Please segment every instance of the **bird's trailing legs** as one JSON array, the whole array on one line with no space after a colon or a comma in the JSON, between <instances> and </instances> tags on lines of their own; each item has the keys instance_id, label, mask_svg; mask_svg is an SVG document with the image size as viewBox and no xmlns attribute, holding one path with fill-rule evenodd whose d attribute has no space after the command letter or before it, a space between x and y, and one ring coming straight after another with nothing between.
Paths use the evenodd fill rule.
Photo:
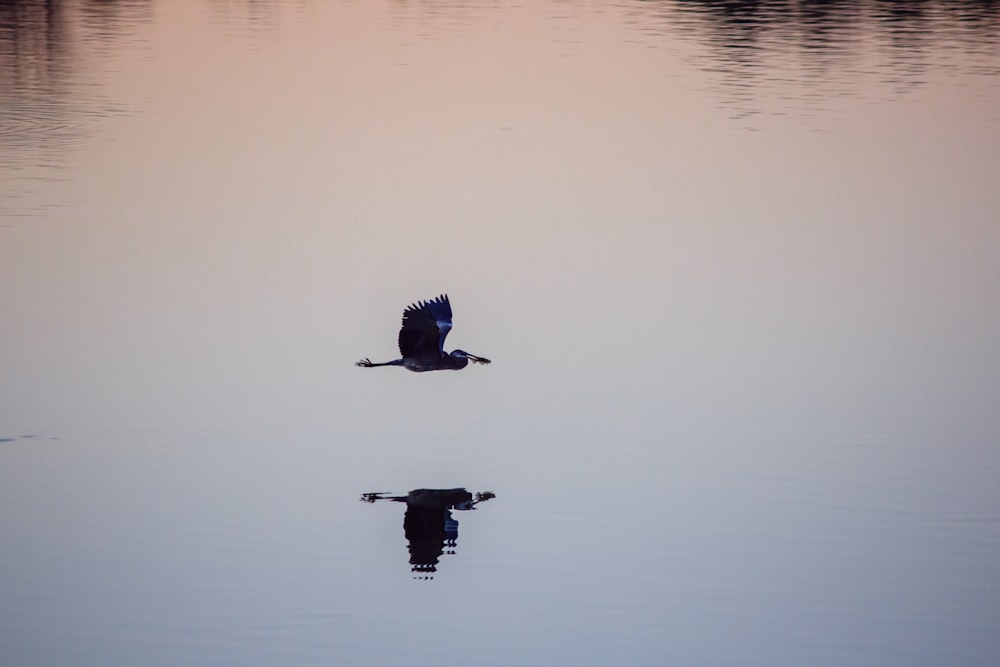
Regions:
<instances>
[{"instance_id":1,"label":"bird's trailing legs","mask_svg":"<svg viewBox=\"0 0 1000 667\"><path fill-rule=\"evenodd\" d=\"M379 366L402 365L403 361L402 359L399 359L388 362L380 363L371 362L369 358L366 358L356 362L356 365L360 367L367 367L367 368Z\"/></svg>"}]
</instances>

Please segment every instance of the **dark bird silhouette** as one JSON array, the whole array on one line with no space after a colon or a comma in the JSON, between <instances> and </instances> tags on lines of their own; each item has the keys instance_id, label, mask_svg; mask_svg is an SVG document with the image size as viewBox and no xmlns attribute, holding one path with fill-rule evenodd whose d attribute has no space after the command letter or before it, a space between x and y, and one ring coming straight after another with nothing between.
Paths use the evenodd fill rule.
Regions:
<instances>
[{"instance_id":1,"label":"dark bird silhouette","mask_svg":"<svg viewBox=\"0 0 1000 667\"><path fill-rule=\"evenodd\" d=\"M495 494L489 491L472 494L464 488L446 489L416 489L403 496L394 496L384 492L366 493L362 495L361 500L369 503L384 500L406 503L403 526L410 556L411 571L417 574L417 579L433 579L442 555L455 554L458 540L458 522L452 515L451 510L474 510L479 503L495 498Z\"/></svg>"},{"instance_id":2,"label":"dark bird silhouette","mask_svg":"<svg viewBox=\"0 0 1000 667\"><path fill-rule=\"evenodd\" d=\"M434 299L413 304L404 310L398 342L402 358L382 363L373 363L367 357L355 364L362 367L389 366L402 366L412 371L419 372L437 370L458 370L466 367L469 361L482 364L490 364L491 360L456 349L449 353L444 352L444 341L452 327L452 311L447 294Z\"/></svg>"}]
</instances>

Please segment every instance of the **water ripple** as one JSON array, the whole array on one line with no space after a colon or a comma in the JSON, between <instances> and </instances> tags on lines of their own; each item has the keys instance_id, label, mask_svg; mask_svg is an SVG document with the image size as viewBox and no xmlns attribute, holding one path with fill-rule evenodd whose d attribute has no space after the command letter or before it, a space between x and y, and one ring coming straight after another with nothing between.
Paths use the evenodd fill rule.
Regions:
<instances>
[{"instance_id":1,"label":"water ripple","mask_svg":"<svg viewBox=\"0 0 1000 667\"><path fill-rule=\"evenodd\" d=\"M128 113L122 106L107 100L102 86L89 83L89 66L112 54L118 40L136 25L149 19L149 3L144 1L92 3L28 1L0 3L0 89L5 91L0 108L0 212L13 217L36 216L54 204L43 191L46 185L68 181L66 156L82 143L93 139L100 124L110 118Z\"/></svg>"},{"instance_id":2,"label":"water ripple","mask_svg":"<svg viewBox=\"0 0 1000 667\"><path fill-rule=\"evenodd\" d=\"M703 51L692 64L707 75L721 107L730 109L732 120L787 114L790 101L799 107L799 118L806 118L810 112L836 113L838 98L845 94L855 97L869 95L872 87L889 87L894 95L905 94L924 86L936 73L970 74L987 78L1000 74L1000 5L994 2L945 2L877 3L839 0L820 2L774 0L761 2L653 0L626 6L630 26L649 39L665 43L672 37L698 43ZM800 99L784 100L780 97L795 89L803 91Z\"/></svg>"}]
</instances>

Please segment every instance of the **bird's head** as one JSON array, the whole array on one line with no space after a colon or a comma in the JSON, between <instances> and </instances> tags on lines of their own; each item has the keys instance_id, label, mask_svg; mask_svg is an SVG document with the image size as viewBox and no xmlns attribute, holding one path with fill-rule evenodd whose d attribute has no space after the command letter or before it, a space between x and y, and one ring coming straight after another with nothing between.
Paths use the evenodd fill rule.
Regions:
<instances>
[{"instance_id":1,"label":"bird's head","mask_svg":"<svg viewBox=\"0 0 1000 667\"><path fill-rule=\"evenodd\" d=\"M450 356L456 359L466 359L481 364L487 364L491 363L491 360L468 353L463 350L458 349L451 351Z\"/></svg>"}]
</instances>

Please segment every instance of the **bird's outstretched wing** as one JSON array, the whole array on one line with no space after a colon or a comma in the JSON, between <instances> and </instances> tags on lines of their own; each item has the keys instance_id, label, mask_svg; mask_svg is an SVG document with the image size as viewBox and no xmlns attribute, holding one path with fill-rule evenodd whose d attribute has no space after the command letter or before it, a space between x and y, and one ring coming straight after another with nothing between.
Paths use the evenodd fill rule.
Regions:
<instances>
[{"instance_id":1,"label":"bird's outstretched wing","mask_svg":"<svg viewBox=\"0 0 1000 667\"><path fill-rule=\"evenodd\" d=\"M404 312L398 341L401 354L404 358L443 354L444 341L452 326L452 311L447 295L441 295L434 299L410 305Z\"/></svg>"}]
</instances>

